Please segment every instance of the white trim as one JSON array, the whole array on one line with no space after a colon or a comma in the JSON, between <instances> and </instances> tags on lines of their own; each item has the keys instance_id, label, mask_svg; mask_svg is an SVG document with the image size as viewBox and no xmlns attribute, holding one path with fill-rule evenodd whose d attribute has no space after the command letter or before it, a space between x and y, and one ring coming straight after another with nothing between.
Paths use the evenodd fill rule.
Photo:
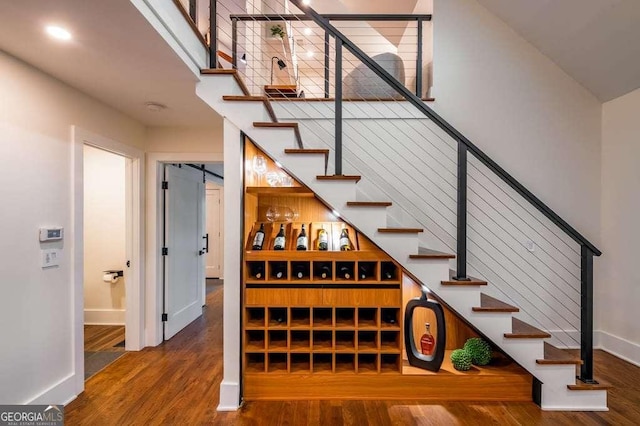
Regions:
<instances>
[{"instance_id":1,"label":"white trim","mask_svg":"<svg viewBox=\"0 0 640 426\"><path fill-rule=\"evenodd\" d=\"M133 249L130 255L131 266L128 272L129 276L125 283L126 299L126 350L138 350L142 348L144 324L144 290L142 286L144 282L144 269L142 261L144 257L142 213L144 196L144 155L141 150L90 132L73 125L71 129L72 149L72 222L73 236L71 240L72 250L73 290L73 306L72 325L74 346L73 351L73 364L76 395L84 390L84 294L83 283L84 277L83 258L84 254L83 241L83 205L84 201L83 162L83 148L85 144L128 158L129 162L132 190L132 201L131 212L132 234L127 236L127 245Z\"/></svg>"},{"instance_id":2,"label":"white trim","mask_svg":"<svg viewBox=\"0 0 640 426\"><path fill-rule=\"evenodd\" d=\"M64 404L65 405L74 400L79 394L76 388L76 384L78 380L82 380L84 383L84 372L81 378L77 378L77 374L74 373L64 378L37 396L23 404L24 405Z\"/></svg>"},{"instance_id":3,"label":"white trim","mask_svg":"<svg viewBox=\"0 0 640 426\"><path fill-rule=\"evenodd\" d=\"M146 206L146 237L145 244L148 255L146 259L146 268L145 323L146 327L145 336L145 345L150 346L158 346L162 341L162 327L161 314L163 309L162 304L162 281L161 283L162 269L161 254L162 230L160 225L162 218L162 209L159 183L162 181L162 163L186 163L223 162L224 156L220 153L147 153L146 187L147 191Z\"/></svg>"},{"instance_id":4,"label":"white trim","mask_svg":"<svg viewBox=\"0 0 640 426\"><path fill-rule=\"evenodd\" d=\"M625 339L602 330L598 330L594 332L594 347L605 351L623 360L640 367L640 344Z\"/></svg>"},{"instance_id":5,"label":"white trim","mask_svg":"<svg viewBox=\"0 0 640 426\"><path fill-rule=\"evenodd\" d=\"M126 323L125 315L126 311L125 309L84 309L84 325L115 325L124 326Z\"/></svg>"},{"instance_id":6,"label":"white trim","mask_svg":"<svg viewBox=\"0 0 640 426\"><path fill-rule=\"evenodd\" d=\"M237 411L239 407L240 388L239 383L235 382L227 382L223 380L220 386L220 400L216 411Z\"/></svg>"}]
</instances>

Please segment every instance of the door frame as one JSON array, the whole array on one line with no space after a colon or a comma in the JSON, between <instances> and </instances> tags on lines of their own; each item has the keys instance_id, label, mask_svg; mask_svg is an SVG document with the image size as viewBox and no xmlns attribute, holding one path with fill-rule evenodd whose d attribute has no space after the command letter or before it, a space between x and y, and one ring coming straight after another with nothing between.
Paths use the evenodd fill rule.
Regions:
<instances>
[{"instance_id":1,"label":"door frame","mask_svg":"<svg viewBox=\"0 0 640 426\"><path fill-rule=\"evenodd\" d=\"M142 219L144 192L144 152L136 148L91 132L77 126L71 126L72 144L72 171L73 193L72 206L72 257L71 261L73 273L73 330L74 352L73 360L76 383L76 390L78 394L84 389L84 245L84 146L88 145L126 158L126 184L130 191L126 198L127 220L126 245L131 262L125 282L125 327L126 351L138 351L144 346L144 290L143 286L145 281L143 263L145 257L144 246L144 230Z\"/></svg>"},{"instance_id":2,"label":"door frame","mask_svg":"<svg viewBox=\"0 0 640 426\"><path fill-rule=\"evenodd\" d=\"M162 293L163 289L162 274L162 256L161 252L162 242L163 207L161 183L163 179L163 164L168 163L189 163L224 162L223 153L165 153L151 152L147 153L146 182L147 195L146 200L146 238L145 245L147 254L145 268L146 273L145 278L146 283L145 302L145 341L147 346L156 346L162 343L162 322L161 315L163 311Z\"/></svg>"}]
</instances>

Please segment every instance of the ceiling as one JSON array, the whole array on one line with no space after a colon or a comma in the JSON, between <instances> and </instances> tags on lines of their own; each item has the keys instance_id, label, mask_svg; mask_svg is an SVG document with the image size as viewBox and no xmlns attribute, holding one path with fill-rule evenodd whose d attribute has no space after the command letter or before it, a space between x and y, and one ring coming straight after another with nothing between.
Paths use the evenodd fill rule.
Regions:
<instances>
[{"instance_id":1,"label":"ceiling","mask_svg":"<svg viewBox=\"0 0 640 426\"><path fill-rule=\"evenodd\" d=\"M591 92L602 102L616 98L640 87L640 0L477 0L491 12L500 18Z\"/></svg>"},{"instance_id":2,"label":"ceiling","mask_svg":"<svg viewBox=\"0 0 640 426\"><path fill-rule=\"evenodd\" d=\"M85 0L22 0L18 1L0 1L0 49L9 53L149 126L218 126L223 119L195 95L196 78L173 51L128 0L89 1ZM46 24L55 24L66 27L73 35L73 41L66 43L53 40L43 32ZM156 102L167 105L168 109L161 112L151 112L144 106L145 102Z\"/></svg>"}]
</instances>

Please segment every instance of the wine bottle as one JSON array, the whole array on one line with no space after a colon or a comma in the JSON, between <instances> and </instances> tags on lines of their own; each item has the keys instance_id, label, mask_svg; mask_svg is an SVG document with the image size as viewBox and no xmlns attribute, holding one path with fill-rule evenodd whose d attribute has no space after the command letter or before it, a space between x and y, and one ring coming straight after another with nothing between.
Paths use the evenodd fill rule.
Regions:
<instances>
[{"instance_id":1,"label":"wine bottle","mask_svg":"<svg viewBox=\"0 0 640 426\"><path fill-rule=\"evenodd\" d=\"M388 310L383 310L382 315L382 321L388 324L396 324L396 316L395 312Z\"/></svg>"},{"instance_id":2,"label":"wine bottle","mask_svg":"<svg viewBox=\"0 0 640 426\"><path fill-rule=\"evenodd\" d=\"M272 276L273 276L278 279L285 278L286 278L286 262L285 264L279 263L274 263L271 265L272 271L273 269Z\"/></svg>"},{"instance_id":3,"label":"wine bottle","mask_svg":"<svg viewBox=\"0 0 640 426\"><path fill-rule=\"evenodd\" d=\"M264 264L262 263L253 263L250 269L250 272L253 277L257 279L261 279L263 277L264 273Z\"/></svg>"},{"instance_id":4,"label":"wine bottle","mask_svg":"<svg viewBox=\"0 0 640 426\"><path fill-rule=\"evenodd\" d=\"M254 250L262 250L265 236L264 225L262 222L259 229L256 233L254 237L252 248Z\"/></svg>"},{"instance_id":5,"label":"wine bottle","mask_svg":"<svg viewBox=\"0 0 640 426\"><path fill-rule=\"evenodd\" d=\"M422 336L420 340L421 351L423 355L432 355L435 344L435 340L433 336L430 331L430 323L425 323L426 332Z\"/></svg>"},{"instance_id":6,"label":"wine bottle","mask_svg":"<svg viewBox=\"0 0 640 426\"><path fill-rule=\"evenodd\" d=\"M390 280L394 279L395 273L395 267L394 265L390 263L385 263L387 264L383 264L382 273L382 279L385 280Z\"/></svg>"},{"instance_id":7,"label":"wine bottle","mask_svg":"<svg viewBox=\"0 0 640 426\"><path fill-rule=\"evenodd\" d=\"M285 237L284 224L280 224L280 229L274 241L274 250L284 250L285 248L285 244L286 240Z\"/></svg>"},{"instance_id":8,"label":"wine bottle","mask_svg":"<svg viewBox=\"0 0 640 426\"><path fill-rule=\"evenodd\" d=\"M347 279L347 280L351 278L351 270L348 266L344 265L342 265L341 267L340 265L338 272L338 276L343 279Z\"/></svg>"},{"instance_id":9,"label":"wine bottle","mask_svg":"<svg viewBox=\"0 0 640 426\"><path fill-rule=\"evenodd\" d=\"M347 251L352 250L351 244L346 226L343 223L342 228L342 229L339 240L340 250L343 251Z\"/></svg>"},{"instance_id":10,"label":"wine bottle","mask_svg":"<svg viewBox=\"0 0 640 426\"><path fill-rule=\"evenodd\" d=\"M308 250L307 249L307 245L308 241L304 223L302 225L301 230L297 238L296 245L296 249L300 251Z\"/></svg>"},{"instance_id":11,"label":"wine bottle","mask_svg":"<svg viewBox=\"0 0 640 426\"><path fill-rule=\"evenodd\" d=\"M320 265L317 270L317 274L323 279L331 278L331 269L329 265L330 264L320 264Z\"/></svg>"},{"instance_id":12,"label":"wine bottle","mask_svg":"<svg viewBox=\"0 0 640 426\"><path fill-rule=\"evenodd\" d=\"M293 273L296 278L301 279L305 277L308 277L308 265L305 263L293 263Z\"/></svg>"},{"instance_id":13,"label":"wine bottle","mask_svg":"<svg viewBox=\"0 0 640 426\"><path fill-rule=\"evenodd\" d=\"M317 249L321 251L327 251L328 249L328 234L323 224L322 227L318 232L317 243Z\"/></svg>"},{"instance_id":14,"label":"wine bottle","mask_svg":"<svg viewBox=\"0 0 640 426\"><path fill-rule=\"evenodd\" d=\"M368 264L359 264L358 271L359 269L359 276L360 280L364 280L368 278L373 279L373 277L371 271L371 266Z\"/></svg>"}]
</instances>

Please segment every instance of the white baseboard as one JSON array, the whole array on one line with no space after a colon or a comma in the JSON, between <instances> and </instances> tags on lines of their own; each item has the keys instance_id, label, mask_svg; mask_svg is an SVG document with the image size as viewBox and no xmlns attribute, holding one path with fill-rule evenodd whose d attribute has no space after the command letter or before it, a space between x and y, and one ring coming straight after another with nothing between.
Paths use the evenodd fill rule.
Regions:
<instances>
[{"instance_id":1,"label":"white baseboard","mask_svg":"<svg viewBox=\"0 0 640 426\"><path fill-rule=\"evenodd\" d=\"M630 341L602 330L598 330L594 332L594 348L601 349L617 357L635 365L640 367L640 344Z\"/></svg>"},{"instance_id":2,"label":"white baseboard","mask_svg":"<svg viewBox=\"0 0 640 426\"><path fill-rule=\"evenodd\" d=\"M84 309L84 325L125 325L125 309Z\"/></svg>"},{"instance_id":3,"label":"white baseboard","mask_svg":"<svg viewBox=\"0 0 640 426\"><path fill-rule=\"evenodd\" d=\"M240 392L239 383L233 382L227 382L223 380L220 386L220 400L216 411L237 411L239 407L239 398Z\"/></svg>"},{"instance_id":4,"label":"white baseboard","mask_svg":"<svg viewBox=\"0 0 640 426\"><path fill-rule=\"evenodd\" d=\"M46 405L57 405L59 404L66 405L77 397L76 388L76 379L75 374L71 374L57 383L30 400L24 402L25 405L29 404Z\"/></svg>"}]
</instances>

